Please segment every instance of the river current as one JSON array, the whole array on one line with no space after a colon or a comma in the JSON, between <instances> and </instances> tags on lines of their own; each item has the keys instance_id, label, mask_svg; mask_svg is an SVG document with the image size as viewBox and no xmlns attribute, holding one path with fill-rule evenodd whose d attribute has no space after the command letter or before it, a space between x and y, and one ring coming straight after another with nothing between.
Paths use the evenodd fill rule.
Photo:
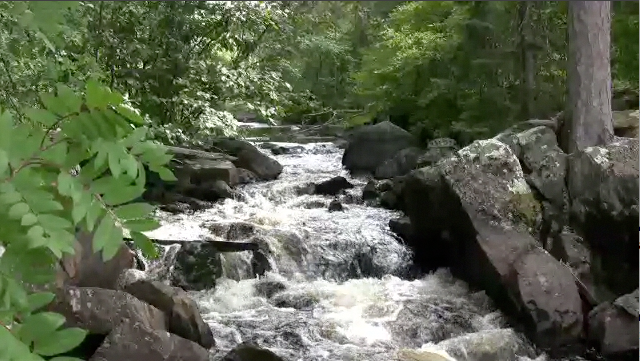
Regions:
<instances>
[{"instance_id":1,"label":"river current","mask_svg":"<svg viewBox=\"0 0 640 361\"><path fill-rule=\"evenodd\" d=\"M427 275L416 276L411 269L411 253L388 229L388 220L400 214L356 202L367 179L351 178L341 165L342 150L331 143L299 144L279 144L293 149L289 154L274 156L285 167L278 180L246 185L238 189L239 197L215 204L212 208L192 214L161 214L162 226L148 235L163 239L192 239L220 236L211 230L211 224L251 223L262 240L268 245L272 270L260 278L252 277L249 252L225 254L223 278L219 279L215 289L192 293L216 339L218 351L211 357L217 360L240 342L253 341L290 361L417 361L436 360L479 361L546 360L546 356L538 352L520 335L507 326L505 319L484 293L470 291L466 284L443 270ZM338 175L344 176L357 186L341 198L345 208L343 212L329 212L326 207L332 198L314 195L301 195L296 191L300 186L328 179ZM279 285L274 295L265 296L265 291L275 285ZM154 267L167 267L160 262Z\"/></svg>"}]
</instances>

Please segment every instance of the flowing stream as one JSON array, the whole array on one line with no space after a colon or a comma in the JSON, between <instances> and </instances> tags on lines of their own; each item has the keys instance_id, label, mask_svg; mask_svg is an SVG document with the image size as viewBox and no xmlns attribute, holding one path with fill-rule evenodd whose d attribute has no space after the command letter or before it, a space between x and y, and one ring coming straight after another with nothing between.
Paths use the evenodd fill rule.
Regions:
<instances>
[{"instance_id":1,"label":"flowing stream","mask_svg":"<svg viewBox=\"0 0 640 361\"><path fill-rule=\"evenodd\" d=\"M379 208L369 207L355 202L366 180L351 178L341 167L342 150L330 143L298 144L279 144L296 149L294 154L276 156L285 169L276 181L246 185L239 189L241 200L228 199L206 210L192 214L172 215L162 214L163 226L149 235L164 239L191 239L220 236L212 225L248 222L256 226L255 233L270 250L269 261L273 269L260 279L252 277L249 252L224 254L224 277L219 280L215 289L192 293L216 338L218 351L212 357L216 361L240 342L254 341L290 361L339 361L442 360L477 361L546 360L525 339L506 326L504 318L482 292L471 292L465 284L444 271L416 278L411 268L411 252L388 230L388 220L398 214ZM310 182L318 182L337 175L346 176L357 187L342 197L345 212L330 212L326 209L331 197L299 195L296 189Z\"/></svg>"}]
</instances>

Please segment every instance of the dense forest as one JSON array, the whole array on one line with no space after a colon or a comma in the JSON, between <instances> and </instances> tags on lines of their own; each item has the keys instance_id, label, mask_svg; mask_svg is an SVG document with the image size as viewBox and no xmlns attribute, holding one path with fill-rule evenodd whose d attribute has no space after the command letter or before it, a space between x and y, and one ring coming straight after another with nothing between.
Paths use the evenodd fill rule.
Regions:
<instances>
[{"instance_id":1,"label":"dense forest","mask_svg":"<svg viewBox=\"0 0 640 361\"><path fill-rule=\"evenodd\" d=\"M54 299L52 292L27 293L19 284L20 278L32 283L49 280L50 270L64 252L73 252L73 227L81 222L96 233L95 249L113 257L122 239L122 227L130 230L134 242L153 252L143 232L158 226L149 216L152 208L142 203L129 203L143 193L145 181L142 163L168 180L174 176L164 166L171 157L152 140L179 145L205 137L238 135L237 118L248 115L272 123L331 123L354 126L388 119L424 140L448 136L462 143L488 135L526 118L549 118L564 109L567 71L567 2L535 1L500 2L444 1L417 2L349 1L248 2L212 1L100 1L86 2L64 1L0 1L1 92L0 97L0 228L5 254L0 265L0 328L1 360L41 360L40 356L54 356L75 347L85 335L78 329L57 330L65 320L52 313L32 313ZM615 1L612 5L612 70L615 108L638 107L638 2ZM70 175L71 168L89 161L76 178ZM107 168L112 175L100 177Z\"/></svg>"}]
</instances>

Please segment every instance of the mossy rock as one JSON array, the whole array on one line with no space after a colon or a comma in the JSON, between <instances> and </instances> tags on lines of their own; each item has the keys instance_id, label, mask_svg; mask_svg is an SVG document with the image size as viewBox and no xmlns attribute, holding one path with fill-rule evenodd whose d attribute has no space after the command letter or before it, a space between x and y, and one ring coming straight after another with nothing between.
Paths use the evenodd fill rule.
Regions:
<instances>
[{"instance_id":1,"label":"mossy rock","mask_svg":"<svg viewBox=\"0 0 640 361\"><path fill-rule=\"evenodd\" d=\"M542 205L535 197L533 193L528 192L526 193L514 193L509 200L509 206L514 224L525 226L527 232L532 233L536 227L542 211Z\"/></svg>"}]
</instances>

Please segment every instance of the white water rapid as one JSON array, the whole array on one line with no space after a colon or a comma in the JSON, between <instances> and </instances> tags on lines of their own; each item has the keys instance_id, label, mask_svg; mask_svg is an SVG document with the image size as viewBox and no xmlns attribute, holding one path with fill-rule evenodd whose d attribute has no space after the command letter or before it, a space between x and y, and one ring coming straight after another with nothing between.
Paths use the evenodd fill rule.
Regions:
<instances>
[{"instance_id":1,"label":"white water rapid","mask_svg":"<svg viewBox=\"0 0 640 361\"><path fill-rule=\"evenodd\" d=\"M340 162L342 151L330 143L296 145L298 153L275 156L285 167L279 179L271 182L251 184L240 188L241 200L226 200L210 209L192 214L172 215L162 214L163 226L148 235L163 239L192 239L215 236L206 225L215 222L250 222L258 227L258 234L270 248L272 271L259 279L251 277L249 252L224 255L224 277L219 280L215 289L191 293L198 303L204 318L212 327L218 350L211 357L217 361L231 348L244 341L254 341L290 361L423 361L428 360L485 361L546 360L546 356L536 352L525 339L506 326L504 318L483 293L470 292L464 282L452 278L445 270L419 277L411 277L411 253L389 232L388 223L394 212L349 202L360 194L366 179L352 179L342 168ZM328 212L329 197L298 195L295 187L311 182L318 182L341 174L358 186L343 199L345 212ZM281 291L267 299L261 291L278 284Z\"/></svg>"}]
</instances>

